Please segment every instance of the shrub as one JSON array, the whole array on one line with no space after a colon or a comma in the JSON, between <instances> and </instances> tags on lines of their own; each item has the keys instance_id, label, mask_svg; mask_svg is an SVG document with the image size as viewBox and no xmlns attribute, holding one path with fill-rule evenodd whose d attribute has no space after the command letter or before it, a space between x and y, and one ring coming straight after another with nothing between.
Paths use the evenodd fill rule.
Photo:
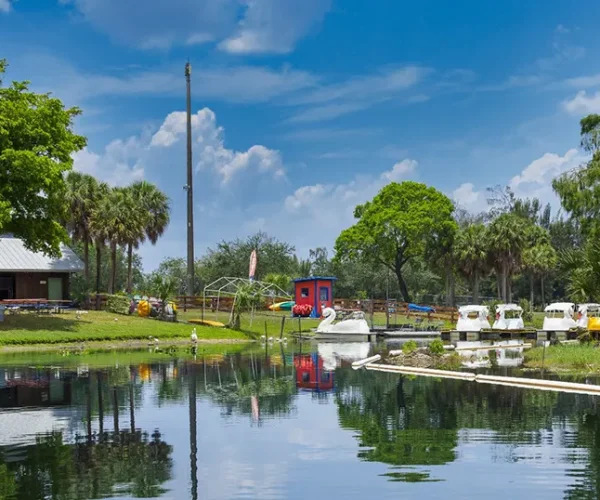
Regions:
<instances>
[{"instance_id":1,"label":"shrub","mask_svg":"<svg viewBox=\"0 0 600 500\"><path fill-rule=\"evenodd\" d=\"M128 297L119 295L108 295L106 303L106 310L113 313L125 315L128 315L130 311L130 300Z\"/></svg>"},{"instance_id":2,"label":"shrub","mask_svg":"<svg viewBox=\"0 0 600 500\"><path fill-rule=\"evenodd\" d=\"M402 349L403 353L406 355L410 354L417 350L418 346L415 340L410 340L403 344Z\"/></svg>"},{"instance_id":3,"label":"shrub","mask_svg":"<svg viewBox=\"0 0 600 500\"><path fill-rule=\"evenodd\" d=\"M523 310L523 318L524 322L529 323L533 322L533 315L532 308L530 303L527 299L523 298L519 300L519 305Z\"/></svg>"},{"instance_id":4,"label":"shrub","mask_svg":"<svg viewBox=\"0 0 600 500\"><path fill-rule=\"evenodd\" d=\"M440 355L444 353L445 351L443 342L439 339L434 339L428 346L430 354L436 355Z\"/></svg>"}]
</instances>

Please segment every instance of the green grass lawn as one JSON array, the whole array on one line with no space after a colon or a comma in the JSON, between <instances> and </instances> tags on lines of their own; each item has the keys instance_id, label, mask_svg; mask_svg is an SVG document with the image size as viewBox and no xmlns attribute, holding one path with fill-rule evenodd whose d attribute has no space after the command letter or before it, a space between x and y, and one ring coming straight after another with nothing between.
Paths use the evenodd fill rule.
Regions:
<instances>
[{"instance_id":1,"label":"green grass lawn","mask_svg":"<svg viewBox=\"0 0 600 500\"><path fill-rule=\"evenodd\" d=\"M6 316L4 322L0 323L0 345L50 344L89 341L110 341L147 340L150 336L160 339L184 339L189 337L193 328L196 328L199 339L206 340L237 339L247 341L250 337L245 333L222 328L216 328L180 323L166 322L134 316L119 315L102 311L90 311L78 320L72 310L62 314L51 315L30 313Z\"/></svg>"},{"instance_id":2,"label":"green grass lawn","mask_svg":"<svg viewBox=\"0 0 600 500\"><path fill-rule=\"evenodd\" d=\"M265 323L268 338L269 336L278 337L281 330L282 318L285 317L284 330L284 335L289 335L298 332L300 328L302 332L309 332L320 324L320 319L301 319L299 324L298 318L292 318L290 312L281 312L259 311L253 316L248 313L242 315L241 322L241 330L247 332L256 336L265 335ZM201 319L202 315L202 309L195 309L184 312L181 308L178 312L178 319L181 321L188 321L191 319ZM220 311L215 313L206 310L205 320L218 321L224 324L228 323L230 318L229 313Z\"/></svg>"},{"instance_id":3,"label":"green grass lawn","mask_svg":"<svg viewBox=\"0 0 600 500\"><path fill-rule=\"evenodd\" d=\"M572 345L566 345L550 346L546 348L545 357L543 347L538 347L525 351L525 362L528 368L544 368L575 371L600 371L600 348L592 344L574 344Z\"/></svg>"}]
</instances>

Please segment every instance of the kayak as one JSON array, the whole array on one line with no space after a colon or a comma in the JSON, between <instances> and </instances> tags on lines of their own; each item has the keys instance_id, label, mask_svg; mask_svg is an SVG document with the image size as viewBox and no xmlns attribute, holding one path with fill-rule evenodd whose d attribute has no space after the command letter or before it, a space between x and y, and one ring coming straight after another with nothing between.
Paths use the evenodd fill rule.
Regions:
<instances>
[{"instance_id":1,"label":"kayak","mask_svg":"<svg viewBox=\"0 0 600 500\"><path fill-rule=\"evenodd\" d=\"M292 301L285 301L287 302L282 302L273 304L269 306L269 310L274 311L291 311L296 302Z\"/></svg>"}]
</instances>

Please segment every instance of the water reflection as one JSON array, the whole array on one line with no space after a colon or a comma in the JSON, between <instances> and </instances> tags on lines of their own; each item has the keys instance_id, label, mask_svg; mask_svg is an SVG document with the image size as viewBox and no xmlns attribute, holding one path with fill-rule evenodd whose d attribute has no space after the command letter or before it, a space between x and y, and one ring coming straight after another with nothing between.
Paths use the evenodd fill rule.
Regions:
<instances>
[{"instance_id":1,"label":"water reflection","mask_svg":"<svg viewBox=\"0 0 600 500\"><path fill-rule=\"evenodd\" d=\"M600 414L597 397L475 384L463 381L412 377L350 369L351 361L368 355L369 343L339 345L268 346L245 354L210 354L179 352L105 368L78 365L43 368L3 368L0 380L0 499L151 498L320 498L333 495L347 498L415 496L462 498L482 495L525 496L596 498L600 495Z\"/></svg>"}]
</instances>

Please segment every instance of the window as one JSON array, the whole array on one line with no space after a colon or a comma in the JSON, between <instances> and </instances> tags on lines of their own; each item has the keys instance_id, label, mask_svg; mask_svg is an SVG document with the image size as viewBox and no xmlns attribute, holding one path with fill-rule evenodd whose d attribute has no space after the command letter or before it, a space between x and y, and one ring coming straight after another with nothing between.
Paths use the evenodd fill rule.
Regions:
<instances>
[{"instance_id":1,"label":"window","mask_svg":"<svg viewBox=\"0 0 600 500\"><path fill-rule=\"evenodd\" d=\"M301 291L301 297L304 298L308 298L309 296L309 288L302 288Z\"/></svg>"},{"instance_id":2,"label":"window","mask_svg":"<svg viewBox=\"0 0 600 500\"><path fill-rule=\"evenodd\" d=\"M329 299L329 288L327 287L321 287L320 290L320 301L328 301Z\"/></svg>"}]
</instances>

